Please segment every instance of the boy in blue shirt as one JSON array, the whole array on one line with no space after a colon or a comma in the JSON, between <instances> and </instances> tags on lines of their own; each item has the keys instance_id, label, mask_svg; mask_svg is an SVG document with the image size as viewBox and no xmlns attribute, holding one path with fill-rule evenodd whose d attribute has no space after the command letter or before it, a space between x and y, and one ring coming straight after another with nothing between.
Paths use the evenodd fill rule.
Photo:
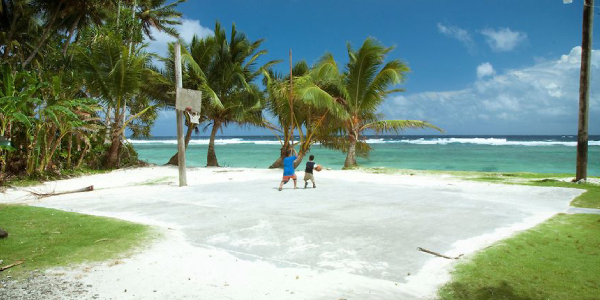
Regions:
<instances>
[{"instance_id":1,"label":"boy in blue shirt","mask_svg":"<svg viewBox=\"0 0 600 300\"><path fill-rule=\"evenodd\" d=\"M293 148L292 150L288 150L287 157L283 159L283 164L284 168L283 177L279 187L279 191L281 191L284 184L285 184L291 179L293 179L294 185L294 189L297 189L297 178L295 174L294 162L297 158L297 154L295 150Z\"/></svg>"}]
</instances>

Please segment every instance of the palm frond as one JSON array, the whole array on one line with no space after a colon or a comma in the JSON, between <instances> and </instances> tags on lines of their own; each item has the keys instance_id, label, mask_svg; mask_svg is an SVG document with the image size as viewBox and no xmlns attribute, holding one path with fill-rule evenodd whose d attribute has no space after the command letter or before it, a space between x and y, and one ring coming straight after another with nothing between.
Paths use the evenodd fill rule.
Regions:
<instances>
[{"instance_id":1,"label":"palm frond","mask_svg":"<svg viewBox=\"0 0 600 300\"><path fill-rule=\"evenodd\" d=\"M370 129L374 130L377 134L384 132L392 132L397 133L406 129L433 129L443 133L444 130L427 122L418 120L381 120L366 124L361 127L361 131L363 130Z\"/></svg>"}]
</instances>

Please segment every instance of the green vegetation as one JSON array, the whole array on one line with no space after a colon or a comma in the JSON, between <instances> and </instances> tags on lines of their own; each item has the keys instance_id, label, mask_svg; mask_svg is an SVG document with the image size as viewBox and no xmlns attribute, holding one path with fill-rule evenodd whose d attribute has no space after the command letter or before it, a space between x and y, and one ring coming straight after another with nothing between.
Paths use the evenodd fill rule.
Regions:
<instances>
[{"instance_id":1,"label":"green vegetation","mask_svg":"<svg viewBox=\"0 0 600 300\"><path fill-rule=\"evenodd\" d=\"M152 39L152 28L177 37L172 25L180 24L181 13L175 10L176 6L186 0L174 0L168 4L163 0L103 0L91 1L69 0L54 1L32 0L2 0L0 4L0 115L0 138L9 142L0 144L0 185L13 177L53 178L62 174L88 169L114 168L138 163L136 151L124 142L124 134L128 129L135 136L148 136L159 109L174 105L172 94L166 93L164 87L168 80L151 62L153 54L145 52L145 39Z\"/></svg>"},{"instance_id":2,"label":"green vegetation","mask_svg":"<svg viewBox=\"0 0 600 300\"><path fill-rule=\"evenodd\" d=\"M174 43L169 44L169 55L162 57L148 51L146 42L153 39L152 32L159 31L179 38L174 26L182 23L176 6L186 0L102 0L90 1L2 0L0 4L0 113L0 184L14 176L50 178L67 170L114 168L138 164L137 153L125 140L125 133L130 132L133 137L148 137L160 110L175 108ZM302 60L286 77L275 72L272 66L280 61L274 60L258 65L268 50L261 49L264 39L250 39L233 25L228 32L217 21L213 35L181 42L183 87L203 91L200 126L187 120L186 145L197 128L211 129L206 165L218 166L214 142L218 131L232 124L269 128L278 136L282 146L279 158L292 147L293 133L299 132L299 163L315 142L347 153L346 167L355 167L357 155L367 156L370 149L360 136L364 131L397 132L405 128L438 128L423 121L407 120L382 120L383 116L377 112L386 96L403 90L394 87L404 81L409 69L401 60L385 60L394 47L385 47L373 38L367 38L358 50L348 46L348 63L344 71L340 71L332 55L327 53L311 68ZM278 124L272 124L264 118L264 112L271 112ZM262 90L258 82L262 76L266 89ZM155 62L164 62L164 68L158 68ZM176 155L168 163L176 164ZM273 166L280 166L280 158Z\"/></svg>"},{"instance_id":3,"label":"green vegetation","mask_svg":"<svg viewBox=\"0 0 600 300\"><path fill-rule=\"evenodd\" d=\"M211 131L207 155L207 166L219 166L215 151L215 138L218 131L231 124L250 125L260 126L263 120L262 113L264 106L264 97L258 85L254 82L261 73L256 65L256 60L268 52L264 50L259 50L264 40L251 41L245 34L238 31L233 24L228 40L226 30L217 22L214 29L215 35L202 39L194 38L189 46L189 50L183 49L185 53L184 58L187 64L184 87L202 91L206 98L203 102L202 112L204 121L211 125ZM274 62L268 62L267 66Z\"/></svg>"},{"instance_id":4,"label":"green vegetation","mask_svg":"<svg viewBox=\"0 0 600 300\"><path fill-rule=\"evenodd\" d=\"M600 292L600 230L600 215L569 215L561 214L532 229L500 242L474 255L474 257L458 264L453 272L452 281L439 289L439 298L446 300L482 300L486 299L501 300L511 300L520 299L525 300L568 299L587 300L598 299Z\"/></svg>"},{"instance_id":5,"label":"green vegetation","mask_svg":"<svg viewBox=\"0 0 600 300\"><path fill-rule=\"evenodd\" d=\"M417 120L382 120L383 115L377 112L380 106L388 95L405 90L391 87L404 82L406 75L410 70L406 64L400 60L385 61L388 54L392 51L394 47L385 47L373 38L367 38L358 50L354 50L350 44L347 45L348 61L344 72L339 71L338 65L330 53L325 54L315 66L312 78L299 85L296 93L309 99L328 98L341 104L344 114L344 118L339 118L328 124L329 130L335 134L323 141L321 145L347 153L344 168L357 168L356 155L367 156L371 149L361 136L366 131L370 130L377 133L388 132L398 132L407 128L430 128L441 131L441 129L426 122Z\"/></svg>"},{"instance_id":6,"label":"green vegetation","mask_svg":"<svg viewBox=\"0 0 600 300\"><path fill-rule=\"evenodd\" d=\"M150 230L147 226L106 218L79 214L50 209L15 205L0 205L0 226L9 233L9 237L0 240L0 260L4 261L3 266L19 260L25 260L23 264L0 273L0 277L8 275L15 276L25 275L28 271L43 268L63 266L91 261L100 261L117 257L148 239Z\"/></svg>"}]
</instances>

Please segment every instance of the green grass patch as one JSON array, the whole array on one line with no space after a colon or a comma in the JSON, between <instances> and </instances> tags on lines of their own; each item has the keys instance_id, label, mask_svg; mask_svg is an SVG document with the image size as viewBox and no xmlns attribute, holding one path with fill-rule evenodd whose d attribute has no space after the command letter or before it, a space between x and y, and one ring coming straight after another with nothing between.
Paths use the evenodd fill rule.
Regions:
<instances>
[{"instance_id":1,"label":"green grass patch","mask_svg":"<svg viewBox=\"0 0 600 300\"><path fill-rule=\"evenodd\" d=\"M569 215L561 214L532 229L500 242L475 255L470 259L458 264L452 274L452 280L438 291L439 299L448 300L482 300L486 299L503 300L565 300L569 299L590 300L600 298L600 215Z\"/></svg>"},{"instance_id":2,"label":"green grass patch","mask_svg":"<svg viewBox=\"0 0 600 300\"><path fill-rule=\"evenodd\" d=\"M84 262L99 261L117 257L136 246L149 239L151 229L147 226L108 218L92 216L50 209L17 205L0 205L0 227L9 232L9 238L0 239L0 260L4 261L0 267L19 260L25 260L23 264L4 271L0 273L0 278L9 275L14 276L21 276L32 270L75 264Z\"/></svg>"}]
</instances>

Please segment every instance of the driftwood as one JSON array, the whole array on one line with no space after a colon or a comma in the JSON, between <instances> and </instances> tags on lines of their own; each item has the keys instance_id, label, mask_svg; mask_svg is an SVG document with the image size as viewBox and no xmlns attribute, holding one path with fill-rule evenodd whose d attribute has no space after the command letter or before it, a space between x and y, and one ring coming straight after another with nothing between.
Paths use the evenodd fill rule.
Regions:
<instances>
[{"instance_id":1,"label":"driftwood","mask_svg":"<svg viewBox=\"0 0 600 300\"><path fill-rule=\"evenodd\" d=\"M0 268L0 272L13 267L21 264L24 263L24 260L19 260L21 261L18 261L9 265L5 266Z\"/></svg>"},{"instance_id":2,"label":"driftwood","mask_svg":"<svg viewBox=\"0 0 600 300\"><path fill-rule=\"evenodd\" d=\"M68 191L60 192L40 193L31 191L30 193L40 198L53 196L60 195L75 193L92 191L94 190L94 186L93 185L79 189Z\"/></svg>"},{"instance_id":3,"label":"driftwood","mask_svg":"<svg viewBox=\"0 0 600 300\"><path fill-rule=\"evenodd\" d=\"M460 254L460 255L456 257L452 257L446 256L436 252L419 247L417 247L417 250L440 257L448 259L458 259L464 255L462 254Z\"/></svg>"}]
</instances>

